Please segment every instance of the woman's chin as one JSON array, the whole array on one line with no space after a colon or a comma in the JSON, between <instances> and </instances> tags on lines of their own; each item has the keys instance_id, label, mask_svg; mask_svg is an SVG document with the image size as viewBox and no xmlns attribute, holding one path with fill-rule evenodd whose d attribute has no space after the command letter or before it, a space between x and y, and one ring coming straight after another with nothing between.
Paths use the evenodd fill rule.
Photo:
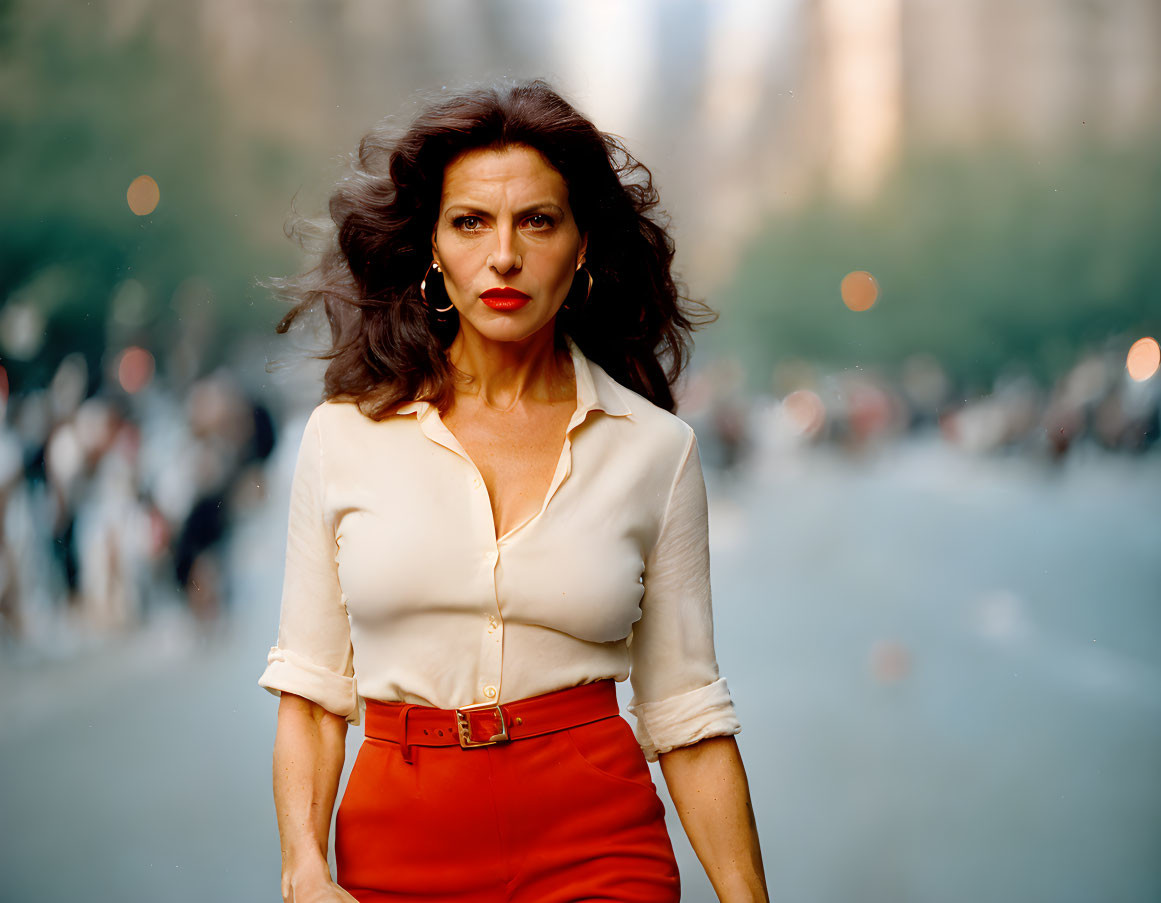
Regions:
<instances>
[{"instance_id":1,"label":"woman's chin","mask_svg":"<svg viewBox=\"0 0 1161 903\"><path fill-rule=\"evenodd\" d=\"M523 309L519 311L505 312L484 311L482 316L470 318L467 322L481 340L499 342L517 342L525 340L546 329L552 331L554 317L546 321L539 317L533 316L531 310L526 313ZM465 321L461 316L461 330Z\"/></svg>"}]
</instances>

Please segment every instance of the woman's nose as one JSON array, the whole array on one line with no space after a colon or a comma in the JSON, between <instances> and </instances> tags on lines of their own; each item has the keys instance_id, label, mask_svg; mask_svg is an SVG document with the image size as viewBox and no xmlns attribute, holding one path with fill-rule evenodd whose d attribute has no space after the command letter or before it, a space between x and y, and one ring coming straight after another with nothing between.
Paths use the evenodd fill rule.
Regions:
<instances>
[{"instance_id":1,"label":"woman's nose","mask_svg":"<svg viewBox=\"0 0 1161 903\"><path fill-rule=\"evenodd\" d=\"M505 274L510 270L515 269L519 270L522 266L522 257L517 246L517 237L514 230L506 228L502 228L497 231L497 244L487 261L487 265L501 275Z\"/></svg>"}]
</instances>

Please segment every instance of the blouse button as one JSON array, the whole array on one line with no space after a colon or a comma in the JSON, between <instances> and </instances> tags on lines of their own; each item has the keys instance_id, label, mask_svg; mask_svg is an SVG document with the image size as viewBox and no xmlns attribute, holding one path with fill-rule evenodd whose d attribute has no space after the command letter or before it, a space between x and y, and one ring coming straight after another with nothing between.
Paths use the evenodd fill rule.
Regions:
<instances>
[{"instance_id":1,"label":"blouse button","mask_svg":"<svg viewBox=\"0 0 1161 903\"><path fill-rule=\"evenodd\" d=\"M490 698L494 698L496 695L496 687L489 685L484 688L484 693L486 697Z\"/></svg>"}]
</instances>

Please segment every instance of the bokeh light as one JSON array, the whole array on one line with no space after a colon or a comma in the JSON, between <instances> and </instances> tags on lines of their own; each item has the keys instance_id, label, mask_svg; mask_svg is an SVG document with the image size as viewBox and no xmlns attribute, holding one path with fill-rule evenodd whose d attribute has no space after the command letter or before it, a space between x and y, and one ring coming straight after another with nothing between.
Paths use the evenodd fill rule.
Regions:
<instances>
[{"instance_id":1,"label":"bokeh light","mask_svg":"<svg viewBox=\"0 0 1161 903\"><path fill-rule=\"evenodd\" d=\"M825 407L819 396L811 390L803 389L792 392L786 396L782 403L787 419L799 435L809 437L817 435L824 425L826 416Z\"/></svg>"},{"instance_id":2,"label":"bokeh light","mask_svg":"<svg viewBox=\"0 0 1161 903\"><path fill-rule=\"evenodd\" d=\"M154 359L151 353L139 347L134 346L126 349L121 355L117 369L119 384L128 394L134 394L145 388L152 379L155 367Z\"/></svg>"},{"instance_id":3,"label":"bokeh light","mask_svg":"<svg viewBox=\"0 0 1161 903\"><path fill-rule=\"evenodd\" d=\"M895 640L881 640L872 647L870 655L870 669L873 677L878 683L885 684L897 683L908 677L911 671L911 654L904 644Z\"/></svg>"},{"instance_id":4,"label":"bokeh light","mask_svg":"<svg viewBox=\"0 0 1161 903\"><path fill-rule=\"evenodd\" d=\"M139 216L145 216L151 214L158 205L160 197L159 187L156 181L148 175L140 175L132 181L127 191L127 202L132 212Z\"/></svg>"},{"instance_id":5,"label":"bokeh light","mask_svg":"<svg viewBox=\"0 0 1161 903\"><path fill-rule=\"evenodd\" d=\"M83 352L75 351L66 355L61 361L48 386L49 397L53 418L60 421L72 418L86 397L89 380L89 367Z\"/></svg>"},{"instance_id":6,"label":"bokeh light","mask_svg":"<svg viewBox=\"0 0 1161 903\"><path fill-rule=\"evenodd\" d=\"M842 280L840 290L843 302L848 309L858 312L869 310L877 302L880 291L877 281L871 273L861 270L849 272Z\"/></svg>"},{"instance_id":7,"label":"bokeh light","mask_svg":"<svg viewBox=\"0 0 1161 903\"><path fill-rule=\"evenodd\" d=\"M0 350L6 356L20 360L30 360L38 354L44 343L47 333L47 322L39 308L30 303L9 301L0 313Z\"/></svg>"},{"instance_id":8,"label":"bokeh light","mask_svg":"<svg viewBox=\"0 0 1161 903\"><path fill-rule=\"evenodd\" d=\"M1161 364L1161 347L1153 337L1144 337L1134 342L1127 355L1126 362L1126 368L1130 377L1137 382L1148 380L1156 374Z\"/></svg>"}]
</instances>

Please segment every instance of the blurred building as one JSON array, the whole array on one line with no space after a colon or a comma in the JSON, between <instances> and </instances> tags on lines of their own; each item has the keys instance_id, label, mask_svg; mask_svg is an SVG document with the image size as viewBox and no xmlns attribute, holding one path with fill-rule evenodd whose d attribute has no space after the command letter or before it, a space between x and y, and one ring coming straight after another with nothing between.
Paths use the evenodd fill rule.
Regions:
<instances>
[{"instance_id":1,"label":"blurred building","mask_svg":"<svg viewBox=\"0 0 1161 903\"><path fill-rule=\"evenodd\" d=\"M321 208L328 187L318 161L337 165L367 127L387 115L406 121L421 99L473 82L542 76L561 86L603 128L620 134L651 168L675 217L682 263L695 284L709 285L729 271L741 242L771 209L794 208L825 191L856 202L871 195L905 149L970 147L998 142L1051 153L1079 141L1122 142L1156 131L1161 103L1161 6L1152 0L1109 0L1081 3L1035 0L1013 5L995 0L677 0L639 0L633 3L440 0L421 4L375 0L292 0L285 2L211 0L188 8L117 3L109 28L124 35L149 22L163 40L195 48L230 115L219 139L223 158L222 179L236 184L240 214L265 233L285 215L292 191L302 189L301 203ZM273 163L282 166L280 182L269 179Z\"/></svg>"},{"instance_id":2,"label":"blurred building","mask_svg":"<svg viewBox=\"0 0 1161 903\"><path fill-rule=\"evenodd\" d=\"M906 140L923 144L968 145L997 141L1046 150L1080 141L1111 143L1139 139L1156 133L1161 100L1161 6L1151 0L1110 0L1062 3L1057 0L1029 0L1015 5L994 0L970 0L949 4L933 0L904 0L902 30L905 125Z\"/></svg>"},{"instance_id":3,"label":"blurred building","mask_svg":"<svg viewBox=\"0 0 1161 903\"><path fill-rule=\"evenodd\" d=\"M1161 6L1151 0L1070 3L1042 0L1011 4L988 0L816 0L764 5L739 1L714 5L717 28L707 28L706 43L722 39L727 66L706 73L702 126L690 130L728 137L710 141L702 174L723 184L700 185L683 197L684 219L709 226L693 235L699 271L721 276L732 266L741 235L770 210L794 208L826 191L854 203L871 196L904 152L1006 146L1043 153L1047 160L1079 144L1124 144L1157 135L1161 125ZM729 30L731 17L743 27Z\"/></svg>"}]
</instances>

